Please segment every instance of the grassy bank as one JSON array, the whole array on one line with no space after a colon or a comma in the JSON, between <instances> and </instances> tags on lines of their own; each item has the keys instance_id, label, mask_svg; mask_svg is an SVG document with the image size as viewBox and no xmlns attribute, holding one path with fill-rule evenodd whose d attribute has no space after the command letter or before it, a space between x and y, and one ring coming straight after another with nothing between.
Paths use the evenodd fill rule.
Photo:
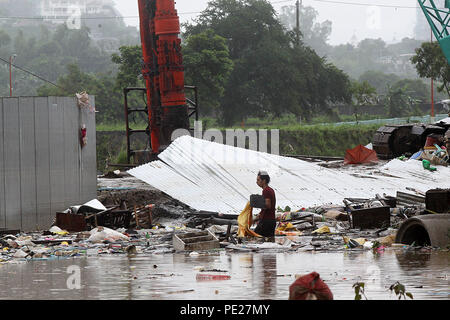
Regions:
<instances>
[{"instance_id":1,"label":"grassy bank","mask_svg":"<svg viewBox=\"0 0 450 320\"><path fill-rule=\"evenodd\" d=\"M298 127L280 130L280 153L285 154L310 155L319 156L334 156L343 157L347 149L353 148L359 144L366 145L372 142L373 135L380 126L378 125L359 125L329 126L317 125L319 126Z\"/></svg>"}]
</instances>

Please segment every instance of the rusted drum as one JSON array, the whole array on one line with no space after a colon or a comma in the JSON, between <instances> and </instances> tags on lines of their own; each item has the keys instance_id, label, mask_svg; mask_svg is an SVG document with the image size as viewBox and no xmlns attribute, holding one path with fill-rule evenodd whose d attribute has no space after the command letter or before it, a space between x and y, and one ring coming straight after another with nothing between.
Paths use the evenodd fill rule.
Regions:
<instances>
[{"instance_id":1,"label":"rusted drum","mask_svg":"<svg viewBox=\"0 0 450 320\"><path fill-rule=\"evenodd\" d=\"M409 245L413 243L423 246L428 245L444 248L450 245L450 214L434 214L430 215L424 215L411 218L405 221L400 227L397 233L395 242Z\"/></svg>"}]
</instances>

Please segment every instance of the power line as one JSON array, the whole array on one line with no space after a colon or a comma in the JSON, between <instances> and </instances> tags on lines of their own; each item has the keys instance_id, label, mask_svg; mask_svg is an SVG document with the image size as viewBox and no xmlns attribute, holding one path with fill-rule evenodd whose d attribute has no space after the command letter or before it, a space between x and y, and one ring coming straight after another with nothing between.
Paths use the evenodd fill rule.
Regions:
<instances>
[{"instance_id":1,"label":"power line","mask_svg":"<svg viewBox=\"0 0 450 320\"><path fill-rule=\"evenodd\" d=\"M347 5L364 6L373 6L380 7L397 8L416 9L419 7L413 6L404 6L398 5L378 4L363 3L353 2L333 1L331 0L313 0L311 1L328 3L339 4Z\"/></svg>"},{"instance_id":2,"label":"power line","mask_svg":"<svg viewBox=\"0 0 450 320\"><path fill-rule=\"evenodd\" d=\"M56 17L46 16L37 16L33 17L17 16L1 16L0 20L67 20L71 19L88 20L123 19L139 19L139 16L116 16L94 17L62 17L54 16ZM419 8L416 6L407 6L399 5L379 4L370 3L354 2L338 1L330 0L311 0L311 1L341 5L366 6L370 6L390 8L415 9ZM293 2L295 0L281 0L279 1L268 1L272 4L277 4L289 2ZM186 15L199 14L203 11L196 11L194 12L183 12L177 14L179 15Z\"/></svg>"},{"instance_id":3,"label":"power line","mask_svg":"<svg viewBox=\"0 0 450 320\"><path fill-rule=\"evenodd\" d=\"M64 88L38 75L37 75L30 71L26 70L21 67L18 66L12 63L11 63L5 59L4 59L0 57L0 60L4 62L8 65L10 65L20 70L37 78L43 81L53 85L59 88L64 90Z\"/></svg>"},{"instance_id":4,"label":"power line","mask_svg":"<svg viewBox=\"0 0 450 320\"><path fill-rule=\"evenodd\" d=\"M139 16L116 16L94 17L81 17L83 16L77 17L62 17L54 16L56 17L48 16L36 16L32 17L18 16L4 16L0 18L0 20L9 20L7 19L16 20L46 20L44 19L51 20L66 20L70 19L91 20L114 19L139 19ZM203 12L201 11L196 11L194 12L179 12L178 15L185 15L198 14ZM273 1L275 2L268 1L272 4L276 4L289 2L293 2L295 0L281 0L279 1Z\"/></svg>"}]
</instances>

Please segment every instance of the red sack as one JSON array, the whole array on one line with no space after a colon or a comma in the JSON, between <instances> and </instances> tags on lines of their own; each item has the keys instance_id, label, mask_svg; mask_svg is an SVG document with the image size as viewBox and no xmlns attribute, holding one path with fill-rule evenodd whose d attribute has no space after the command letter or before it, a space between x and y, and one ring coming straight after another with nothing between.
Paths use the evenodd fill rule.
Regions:
<instances>
[{"instance_id":1,"label":"red sack","mask_svg":"<svg viewBox=\"0 0 450 320\"><path fill-rule=\"evenodd\" d=\"M317 297L317 300L333 300L333 295L328 286L320 279L320 274L313 272L309 274L299 278L290 286L289 290L290 294L289 296L289 300L307 300L308 293L313 294Z\"/></svg>"}]
</instances>

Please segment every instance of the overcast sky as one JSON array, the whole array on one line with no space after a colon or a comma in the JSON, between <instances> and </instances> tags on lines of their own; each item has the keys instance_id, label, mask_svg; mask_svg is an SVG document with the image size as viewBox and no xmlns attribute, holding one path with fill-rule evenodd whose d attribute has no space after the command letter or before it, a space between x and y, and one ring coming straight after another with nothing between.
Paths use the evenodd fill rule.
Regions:
<instances>
[{"instance_id":1,"label":"overcast sky","mask_svg":"<svg viewBox=\"0 0 450 320\"><path fill-rule=\"evenodd\" d=\"M303 0L303 5L315 8L319 13L318 21L332 20L333 28L329 43L333 45L350 42L354 34L358 41L367 38L381 38L388 42L396 42L405 37L413 37L413 32L416 20L416 12L417 0ZM176 0L176 6L182 22L188 21L196 16L200 11L205 10L208 0ZM138 16L137 0L114 0L117 5L117 9L121 12L123 16ZM271 0L274 6L277 10L283 6L290 5L295 5L295 0L287 1L275 0ZM139 22L137 18L128 18L125 20L127 24L137 26ZM342 4L342 2L350 3L363 4L359 5Z\"/></svg>"}]
</instances>

